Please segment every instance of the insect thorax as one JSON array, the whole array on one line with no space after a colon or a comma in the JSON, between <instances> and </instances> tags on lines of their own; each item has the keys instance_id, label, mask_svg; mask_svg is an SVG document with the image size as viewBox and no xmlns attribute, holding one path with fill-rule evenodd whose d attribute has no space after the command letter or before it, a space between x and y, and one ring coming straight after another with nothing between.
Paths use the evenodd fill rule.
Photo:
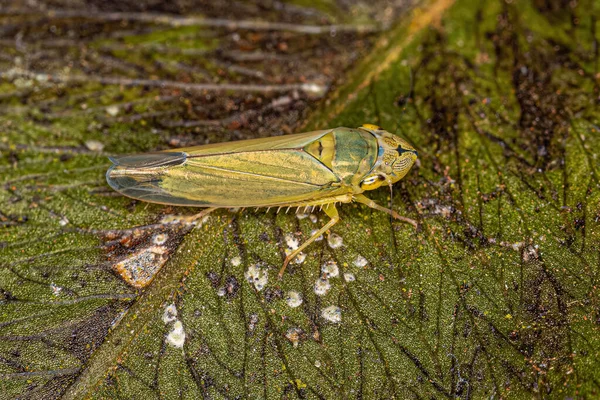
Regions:
<instances>
[{"instance_id":1,"label":"insect thorax","mask_svg":"<svg viewBox=\"0 0 600 400\"><path fill-rule=\"evenodd\" d=\"M326 166L340 179L340 184L346 186L355 186L362 178L366 174L372 169L376 162L379 149L377 139L371 134L362 130L346 128L337 128L332 130L328 133L304 147L304 150L309 153Z\"/></svg>"}]
</instances>

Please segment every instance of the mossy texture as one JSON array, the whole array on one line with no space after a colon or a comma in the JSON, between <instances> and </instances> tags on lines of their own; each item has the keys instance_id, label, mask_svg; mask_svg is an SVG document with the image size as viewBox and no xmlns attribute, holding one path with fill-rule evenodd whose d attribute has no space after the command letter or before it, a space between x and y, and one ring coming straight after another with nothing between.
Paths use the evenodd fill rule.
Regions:
<instances>
[{"instance_id":1,"label":"mossy texture","mask_svg":"<svg viewBox=\"0 0 600 400\"><path fill-rule=\"evenodd\" d=\"M51 83L15 68L5 84L0 121L0 398L323 398L591 398L600 395L600 297L600 134L598 48L598 2L527 2L440 0L425 3L404 14L391 30L372 36L322 39L320 45L329 50L325 70L344 65L348 76L318 104L305 94L189 93L150 87L108 85L104 82ZM419 151L419 161L391 194L382 188L368 196L420 222L418 230L358 204L340 205L341 220L329 235L311 245L302 264L292 263L281 282L276 277L288 242L305 239L328 218L317 210L308 215L260 210L221 210L192 227L184 218L198 210L146 204L115 195L104 181L108 155L286 132L302 123L306 129L358 125L371 122L408 139ZM124 77L140 69L163 79L193 79L216 75L212 82L265 83L265 72L289 72L289 58L315 48L318 39L282 34L291 54L281 47L270 58L239 65L220 58L231 33L196 27L162 27L158 32L146 27L120 36L88 39L92 49ZM148 285L132 288L114 269L117 264L133 269L158 264L162 265ZM263 52L275 33L242 33L235 42ZM341 52L344 42L373 49L359 61ZM305 18L341 13L335 2L324 2ZM318 59L308 58L302 79L318 79ZM327 262L339 268L324 290L319 279ZM264 287L245 279L252 270L268 276ZM189 50L213 54L194 65ZM286 12L302 11L305 1L295 1ZM175 56L152 53L166 45ZM300 294L302 303L292 302L292 291ZM284 74L268 85L287 82ZM28 98L24 104L10 96Z\"/></svg>"}]
</instances>

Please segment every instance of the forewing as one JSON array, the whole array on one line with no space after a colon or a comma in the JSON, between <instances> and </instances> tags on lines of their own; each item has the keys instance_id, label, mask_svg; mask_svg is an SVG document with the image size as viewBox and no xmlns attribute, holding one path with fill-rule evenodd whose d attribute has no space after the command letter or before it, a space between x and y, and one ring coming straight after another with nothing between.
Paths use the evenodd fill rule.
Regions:
<instances>
[{"instance_id":1,"label":"forewing","mask_svg":"<svg viewBox=\"0 0 600 400\"><path fill-rule=\"evenodd\" d=\"M114 189L127 196L146 201L166 204L213 207L242 207L284 205L308 201L329 196L340 189L335 185L340 181L330 170L312 156L302 150L290 149L279 150L259 148L252 144L243 151L233 152L227 146L220 151L204 153L200 156L187 154L181 151L121 157L114 160L116 164L107 172L107 180Z\"/></svg>"},{"instance_id":2,"label":"forewing","mask_svg":"<svg viewBox=\"0 0 600 400\"><path fill-rule=\"evenodd\" d=\"M308 132L296 134L246 140L220 143L176 149L175 152L186 152L190 158L200 157L218 154L225 154L247 152L264 151L290 149L301 149L305 146L332 131L333 129Z\"/></svg>"}]
</instances>

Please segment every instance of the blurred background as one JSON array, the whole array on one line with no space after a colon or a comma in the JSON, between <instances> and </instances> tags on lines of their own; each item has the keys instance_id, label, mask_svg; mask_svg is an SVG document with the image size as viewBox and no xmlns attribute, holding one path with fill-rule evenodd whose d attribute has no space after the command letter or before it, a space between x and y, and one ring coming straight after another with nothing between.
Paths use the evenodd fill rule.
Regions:
<instances>
[{"instance_id":1,"label":"blurred background","mask_svg":"<svg viewBox=\"0 0 600 400\"><path fill-rule=\"evenodd\" d=\"M600 4L597 0L259 1L34 1L0 0L0 399L258 398L273 399L596 398L600 395L600 89ZM260 210L219 210L195 226L189 220L198 209L150 204L126 198L111 190L104 179L110 156L345 126L355 127L374 123L408 140L420 153L414 168L390 191L383 189L368 193L374 200L418 221L420 229L390 219L387 215L353 203L339 206L341 221L323 239L310 246L301 261L290 265L283 280L275 278L287 250L305 239L329 219L319 212L299 214Z\"/></svg>"},{"instance_id":2,"label":"blurred background","mask_svg":"<svg viewBox=\"0 0 600 400\"><path fill-rule=\"evenodd\" d=\"M91 117L98 126L86 127L101 132L120 124L131 124L131 129L149 131L154 134L144 138L156 147L181 146L211 140L232 140L250 136L293 132L305 115L309 104L320 100L331 88L372 46L377 34L390 28L393 22L410 8L410 1L242 2L187 1L85 2L68 1L62 2L2 1L0 37L3 49L0 64L5 85L1 98L2 112L30 116L33 111L39 111L38 117L53 123L84 116ZM151 144L131 149L135 135L115 137L100 134L99 139L113 151L147 150Z\"/></svg>"}]
</instances>

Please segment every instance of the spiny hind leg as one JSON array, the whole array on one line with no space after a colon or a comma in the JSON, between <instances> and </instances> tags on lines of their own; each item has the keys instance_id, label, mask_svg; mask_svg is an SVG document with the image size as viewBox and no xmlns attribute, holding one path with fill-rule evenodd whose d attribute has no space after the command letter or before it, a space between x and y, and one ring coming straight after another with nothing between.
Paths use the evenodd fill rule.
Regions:
<instances>
[{"instance_id":1,"label":"spiny hind leg","mask_svg":"<svg viewBox=\"0 0 600 400\"><path fill-rule=\"evenodd\" d=\"M291 204L288 208L297 208L296 212L306 212L308 209L311 212L318 208L319 210L324 209L327 205L331 204L335 205L337 203L350 203L353 197L352 194L345 194L337 196L330 197L303 202Z\"/></svg>"},{"instance_id":2,"label":"spiny hind leg","mask_svg":"<svg viewBox=\"0 0 600 400\"><path fill-rule=\"evenodd\" d=\"M354 200L358 202L366 205L371 208L390 214L394 218L412 225L416 228L418 227L418 223L414 220L400 215L395 211L381 206L376 203L362 194L357 194L353 196Z\"/></svg>"},{"instance_id":3,"label":"spiny hind leg","mask_svg":"<svg viewBox=\"0 0 600 400\"><path fill-rule=\"evenodd\" d=\"M283 266L279 272L278 276L280 280L285 272L287 266L292 259L297 256L300 252L322 235L339 221L339 215L334 203L330 203L323 205L323 209L327 215L332 219L315 233L301 245L295 250L288 255L284 261Z\"/></svg>"}]
</instances>

